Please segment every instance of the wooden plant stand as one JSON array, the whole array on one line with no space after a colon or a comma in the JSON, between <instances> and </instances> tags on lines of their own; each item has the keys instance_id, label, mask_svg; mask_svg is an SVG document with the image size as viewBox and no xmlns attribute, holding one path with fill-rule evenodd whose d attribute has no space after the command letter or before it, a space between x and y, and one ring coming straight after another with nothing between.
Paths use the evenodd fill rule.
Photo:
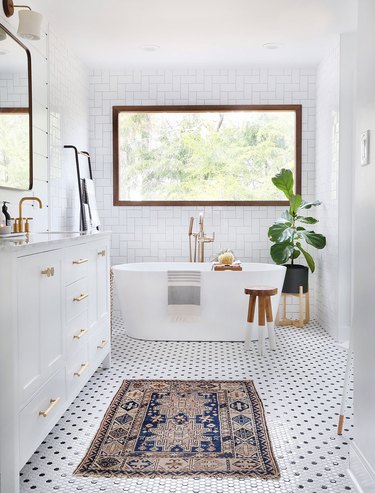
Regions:
<instances>
[{"instance_id":1,"label":"wooden plant stand","mask_svg":"<svg viewBox=\"0 0 375 493\"><path fill-rule=\"evenodd\" d=\"M282 319L279 318L279 310L278 310L275 322L277 326L285 326L292 325L301 328L310 321L310 313L309 292L303 293L303 288L301 285L299 288L299 293L282 293ZM298 297L299 299L299 319L295 320L286 318L286 300L287 296ZM305 308L305 317L304 319L303 308ZM302 306L305 305L305 307Z\"/></svg>"}]
</instances>

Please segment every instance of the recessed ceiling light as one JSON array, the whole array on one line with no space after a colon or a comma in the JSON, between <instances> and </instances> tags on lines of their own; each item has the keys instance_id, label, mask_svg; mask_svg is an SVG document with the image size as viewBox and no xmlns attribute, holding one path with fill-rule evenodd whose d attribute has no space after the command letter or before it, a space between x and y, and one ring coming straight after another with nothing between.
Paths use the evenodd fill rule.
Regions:
<instances>
[{"instance_id":1,"label":"recessed ceiling light","mask_svg":"<svg viewBox=\"0 0 375 493\"><path fill-rule=\"evenodd\" d=\"M155 45L149 44L151 45L145 45L141 47L143 51L150 52L154 52L160 49L160 46L156 45Z\"/></svg>"},{"instance_id":2,"label":"recessed ceiling light","mask_svg":"<svg viewBox=\"0 0 375 493\"><path fill-rule=\"evenodd\" d=\"M272 50L276 50L282 47L283 45L281 43L275 42L272 42L263 44L264 49Z\"/></svg>"}]
</instances>

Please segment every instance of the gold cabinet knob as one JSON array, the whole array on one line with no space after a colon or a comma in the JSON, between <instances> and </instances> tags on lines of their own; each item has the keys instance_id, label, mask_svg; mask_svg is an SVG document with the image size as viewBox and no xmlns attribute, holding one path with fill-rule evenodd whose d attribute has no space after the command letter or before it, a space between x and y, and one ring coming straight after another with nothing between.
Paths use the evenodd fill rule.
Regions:
<instances>
[{"instance_id":1,"label":"gold cabinet knob","mask_svg":"<svg viewBox=\"0 0 375 493\"><path fill-rule=\"evenodd\" d=\"M41 271L42 276L43 275L46 275L48 277L53 277L55 272L55 271L54 267L49 267L46 269Z\"/></svg>"},{"instance_id":2,"label":"gold cabinet knob","mask_svg":"<svg viewBox=\"0 0 375 493\"><path fill-rule=\"evenodd\" d=\"M88 294L83 294L83 293L78 296L73 298L73 301L77 302L81 302L82 301L88 297Z\"/></svg>"},{"instance_id":3,"label":"gold cabinet knob","mask_svg":"<svg viewBox=\"0 0 375 493\"><path fill-rule=\"evenodd\" d=\"M81 369L76 372L74 372L74 376L80 377L84 372L87 368L88 367L88 363L82 363L80 368Z\"/></svg>"},{"instance_id":4,"label":"gold cabinet knob","mask_svg":"<svg viewBox=\"0 0 375 493\"><path fill-rule=\"evenodd\" d=\"M80 339L88 332L88 329L81 329L79 333L79 334L73 336L73 339L79 340Z\"/></svg>"},{"instance_id":5,"label":"gold cabinet knob","mask_svg":"<svg viewBox=\"0 0 375 493\"><path fill-rule=\"evenodd\" d=\"M44 411L39 411L39 416L46 417L49 415L49 414L59 401L60 399L60 397L59 397L55 399L50 399L50 404L46 410Z\"/></svg>"},{"instance_id":6,"label":"gold cabinet knob","mask_svg":"<svg viewBox=\"0 0 375 493\"><path fill-rule=\"evenodd\" d=\"M104 257L106 255L106 251L104 250L100 250L102 251L98 251L98 256L100 256Z\"/></svg>"},{"instance_id":7,"label":"gold cabinet knob","mask_svg":"<svg viewBox=\"0 0 375 493\"><path fill-rule=\"evenodd\" d=\"M104 349L104 347L108 344L108 340L102 340L101 345L100 343L97 347L97 349Z\"/></svg>"}]
</instances>

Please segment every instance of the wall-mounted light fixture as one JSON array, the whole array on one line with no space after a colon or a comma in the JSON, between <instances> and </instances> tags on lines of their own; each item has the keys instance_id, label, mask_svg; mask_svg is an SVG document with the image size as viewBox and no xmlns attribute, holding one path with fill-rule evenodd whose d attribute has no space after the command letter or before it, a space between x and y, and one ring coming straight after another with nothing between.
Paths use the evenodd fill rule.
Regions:
<instances>
[{"instance_id":1,"label":"wall-mounted light fixture","mask_svg":"<svg viewBox=\"0 0 375 493\"><path fill-rule=\"evenodd\" d=\"M22 37L31 40L39 40L41 37L41 31L42 15L39 13L32 10L29 6L25 5L14 5L13 0L3 0L3 7L5 15L8 17L13 16L15 7L23 9L19 11L19 24L17 33Z\"/></svg>"}]
</instances>

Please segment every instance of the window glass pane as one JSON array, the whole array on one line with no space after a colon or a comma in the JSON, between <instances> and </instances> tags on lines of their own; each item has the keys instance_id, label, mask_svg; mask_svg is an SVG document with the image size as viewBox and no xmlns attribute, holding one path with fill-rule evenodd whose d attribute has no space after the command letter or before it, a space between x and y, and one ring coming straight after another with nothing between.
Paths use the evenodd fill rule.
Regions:
<instances>
[{"instance_id":1,"label":"window glass pane","mask_svg":"<svg viewBox=\"0 0 375 493\"><path fill-rule=\"evenodd\" d=\"M29 116L28 112L14 112L12 113L0 112L0 140L1 144L0 153L0 185L6 187L27 190L29 187L29 159L30 155L29 146Z\"/></svg>"},{"instance_id":2,"label":"window glass pane","mask_svg":"<svg viewBox=\"0 0 375 493\"><path fill-rule=\"evenodd\" d=\"M294 171L296 166L296 111L252 111L152 112L135 112L121 111L118 116L119 184L119 200L124 201L255 201L285 200L285 197L272 185L271 178L282 168L288 168Z\"/></svg>"}]
</instances>

